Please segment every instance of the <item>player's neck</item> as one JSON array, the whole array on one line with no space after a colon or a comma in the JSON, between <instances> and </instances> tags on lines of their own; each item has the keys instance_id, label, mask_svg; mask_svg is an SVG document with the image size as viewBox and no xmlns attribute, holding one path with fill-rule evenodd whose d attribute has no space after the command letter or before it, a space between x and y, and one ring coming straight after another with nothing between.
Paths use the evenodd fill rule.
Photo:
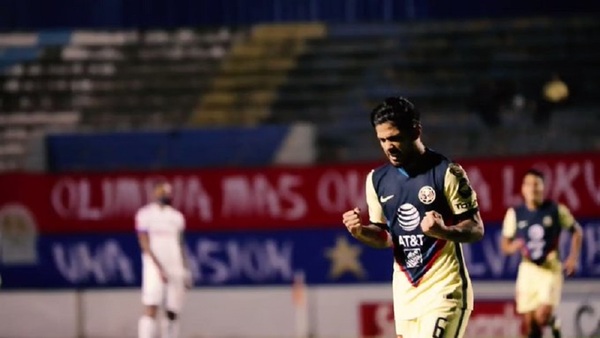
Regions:
<instances>
[{"instance_id":1,"label":"player's neck","mask_svg":"<svg viewBox=\"0 0 600 338\"><path fill-rule=\"evenodd\" d=\"M405 165L400 167L409 175L414 175L423 170L427 167L428 160L427 159L427 149L420 140L415 144L415 148L410 158Z\"/></svg>"},{"instance_id":2,"label":"player's neck","mask_svg":"<svg viewBox=\"0 0 600 338\"><path fill-rule=\"evenodd\" d=\"M525 202L525 205L528 210L534 211L538 209L540 209L539 208L543 202L533 201L529 201Z\"/></svg>"},{"instance_id":3,"label":"player's neck","mask_svg":"<svg viewBox=\"0 0 600 338\"><path fill-rule=\"evenodd\" d=\"M417 156L418 156L422 155L426 153L427 149L423 143L419 138L416 142L415 140L415 148Z\"/></svg>"},{"instance_id":4,"label":"player's neck","mask_svg":"<svg viewBox=\"0 0 600 338\"><path fill-rule=\"evenodd\" d=\"M427 152L427 149L421 141L420 139L416 140L414 144L414 148L411 152L411 156L409 161L408 162L405 166L406 168L406 166L410 167L411 165L415 165L419 164L419 162L423 160L424 156Z\"/></svg>"}]
</instances>

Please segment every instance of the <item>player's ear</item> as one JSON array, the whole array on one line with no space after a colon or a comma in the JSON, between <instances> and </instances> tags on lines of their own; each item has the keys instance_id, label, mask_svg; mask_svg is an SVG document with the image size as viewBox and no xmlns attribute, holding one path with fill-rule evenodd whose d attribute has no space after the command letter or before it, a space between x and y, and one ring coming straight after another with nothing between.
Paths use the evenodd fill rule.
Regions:
<instances>
[{"instance_id":1,"label":"player's ear","mask_svg":"<svg viewBox=\"0 0 600 338\"><path fill-rule=\"evenodd\" d=\"M412 127L411 134L412 140L416 140L420 138L422 133L422 127L420 123L416 123L413 128Z\"/></svg>"}]
</instances>

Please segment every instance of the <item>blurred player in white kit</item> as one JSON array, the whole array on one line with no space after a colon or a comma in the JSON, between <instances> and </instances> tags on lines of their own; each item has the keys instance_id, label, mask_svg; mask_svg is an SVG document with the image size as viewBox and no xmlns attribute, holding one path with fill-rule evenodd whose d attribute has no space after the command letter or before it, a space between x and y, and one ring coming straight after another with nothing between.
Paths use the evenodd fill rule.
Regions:
<instances>
[{"instance_id":1,"label":"blurred player in white kit","mask_svg":"<svg viewBox=\"0 0 600 338\"><path fill-rule=\"evenodd\" d=\"M172 188L166 181L155 185L154 192L155 201L144 206L137 211L135 218L136 228L142 255L142 303L144 307L144 311L138 325L138 338L157 338L157 314L159 308L165 308L167 321L163 321L162 330L162 338L177 338L179 334L178 316L182 308L185 289L192 286L183 244L185 221L182 213L171 206Z\"/></svg>"}]
</instances>

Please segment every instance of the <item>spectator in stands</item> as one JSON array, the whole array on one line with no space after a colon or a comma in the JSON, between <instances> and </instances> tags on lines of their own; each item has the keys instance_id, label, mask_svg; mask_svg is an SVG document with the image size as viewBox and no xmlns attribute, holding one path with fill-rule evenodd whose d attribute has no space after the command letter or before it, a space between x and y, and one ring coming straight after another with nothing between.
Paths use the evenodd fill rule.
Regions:
<instances>
[{"instance_id":1,"label":"spectator in stands","mask_svg":"<svg viewBox=\"0 0 600 338\"><path fill-rule=\"evenodd\" d=\"M469 108L480 116L483 122L490 128L495 128L500 125L501 121L500 116L500 105L497 99L498 88L494 80L484 80L475 85L472 92L469 104Z\"/></svg>"},{"instance_id":2,"label":"spectator in stands","mask_svg":"<svg viewBox=\"0 0 600 338\"><path fill-rule=\"evenodd\" d=\"M495 128L502 123L502 117L501 113L503 109L514 109L514 100L517 94L516 83L509 79L485 79L475 85L470 101L470 109L478 114L486 125L491 128Z\"/></svg>"},{"instance_id":3,"label":"spectator in stands","mask_svg":"<svg viewBox=\"0 0 600 338\"><path fill-rule=\"evenodd\" d=\"M542 87L539 98L536 101L536 106L533 117L533 121L538 125L546 125L549 123L553 110L567 102L570 94L568 86L561 78L559 74L554 73L551 77Z\"/></svg>"}]
</instances>

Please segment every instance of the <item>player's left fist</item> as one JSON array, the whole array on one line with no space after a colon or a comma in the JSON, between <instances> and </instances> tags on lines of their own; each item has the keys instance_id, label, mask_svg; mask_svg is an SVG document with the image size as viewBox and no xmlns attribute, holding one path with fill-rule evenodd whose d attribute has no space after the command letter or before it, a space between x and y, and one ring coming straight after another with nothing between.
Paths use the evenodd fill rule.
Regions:
<instances>
[{"instance_id":1,"label":"player's left fist","mask_svg":"<svg viewBox=\"0 0 600 338\"><path fill-rule=\"evenodd\" d=\"M567 276L573 276L577 271L578 263L576 258L570 256L563 262L563 267Z\"/></svg>"},{"instance_id":2,"label":"player's left fist","mask_svg":"<svg viewBox=\"0 0 600 338\"><path fill-rule=\"evenodd\" d=\"M445 231L445 226L443 218L441 214L437 212L432 210L425 213L425 215L420 224L422 230L425 235L432 237L439 238L443 239L444 229Z\"/></svg>"}]
</instances>

